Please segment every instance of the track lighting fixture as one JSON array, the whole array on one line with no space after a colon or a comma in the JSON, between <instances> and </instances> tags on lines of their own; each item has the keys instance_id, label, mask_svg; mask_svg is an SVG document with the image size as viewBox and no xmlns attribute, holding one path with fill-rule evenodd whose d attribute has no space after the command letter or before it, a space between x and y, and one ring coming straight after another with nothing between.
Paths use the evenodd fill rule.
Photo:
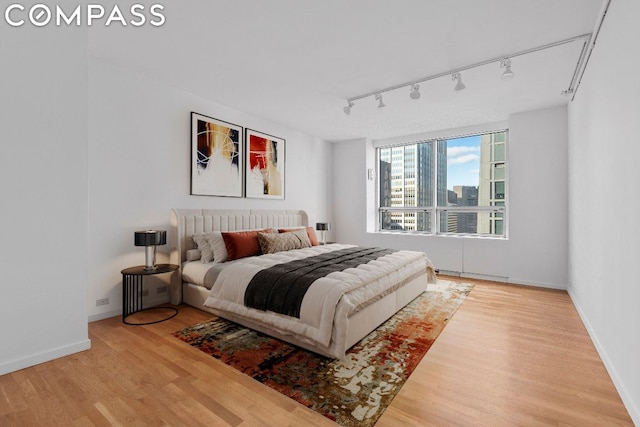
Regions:
<instances>
[{"instance_id":1,"label":"track lighting fixture","mask_svg":"<svg viewBox=\"0 0 640 427\"><path fill-rule=\"evenodd\" d=\"M458 91L465 89L465 85L462 81L461 72L494 63L499 63L501 69L504 68L504 72L500 75L502 80L508 80L513 78L515 74L511 69L511 58L532 53L578 41L583 41L583 47L577 64L578 68L582 63L588 50L586 48L592 35L591 33L581 35L506 55L489 59L476 63L436 74L431 75L418 79L377 90L353 97L347 99L348 105L342 108L345 114L349 115L353 106L353 102L362 99L373 96L378 103L378 108L384 108L385 105L382 99L382 93L387 92L394 91L403 87L410 87L410 98L416 100L420 98L420 87L419 83L423 83L432 80L451 75L452 80L456 82L454 89ZM574 92L576 82L575 72L568 89L562 93L571 94Z\"/></svg>"},{"instance_id":2,"label":"track lighting fixture","mask_svg":"<svg viewBox=\"0 0 640 427\"><path fill-rule=\"evenodd\" d=\"M354 103L350 101L348 101L348 105L343 108L343 111L345 115L350 115L351 111L351 109L354 105Z\"/></svg>"},{"instance_id":3,"label":"track lighting fixture","mask_svg":"<svg viewBox=\"0 0 640 427\"><path fill-rule=\"evenodd\" d=\"M501 68L505 68L505 70L501 76L502 81L503 80L511 80L515 75L515 74L511 69L511 60L508 58L506 58L501 61L500 66Z\"/></svg>"},{"instance_id":4,"label":"track lighting fixture","mask_svg":"<svg viewBox=\"0 0 640 427\"><path fill-rule=\"evenodd\" d=\"M417 84L413 84L411 87L410 98L415 100L419 99L421 95L419 89L419 85Z\"/></svg>"},{"instance_id":5,"label":"track lighting fixture","mask_svg":"<svg viewBox=\"0 0 640 427\"><path fill-rule=\"evenodd\" d=\"M457 72L456 72L452 74L452 80L457 82L454 88L454 90L458 91L462 90L466 88L466 85L462 82L462 78L461 73Z\"/></svg>"}]
</instances>

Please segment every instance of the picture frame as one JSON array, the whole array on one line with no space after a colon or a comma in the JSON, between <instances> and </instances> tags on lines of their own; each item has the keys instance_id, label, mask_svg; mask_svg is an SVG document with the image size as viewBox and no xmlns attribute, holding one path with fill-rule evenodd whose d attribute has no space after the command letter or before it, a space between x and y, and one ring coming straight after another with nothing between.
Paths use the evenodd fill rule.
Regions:
<instances>
[{"instance_id":1,"label":"picture frame","mask_svg":"<svg viewBox=\"0 0 640 427\"><path fill-rule=\"evenodd\" d=\"M246 149L245 180L245 197L250 198L273 199L285 199L286 140L285 139L247 128L245 132Z\"/></svg>"},{"instance_id":2,"label":"picture frame","mask_svg":"<svg viewBox=\"0 0 640 427\"><path fill-rule=\"evenodd\" d=\"M244 197L244 150L243 127L191 111L191 184L190 195L237 197Z\"/></svg>"}]
</instances>

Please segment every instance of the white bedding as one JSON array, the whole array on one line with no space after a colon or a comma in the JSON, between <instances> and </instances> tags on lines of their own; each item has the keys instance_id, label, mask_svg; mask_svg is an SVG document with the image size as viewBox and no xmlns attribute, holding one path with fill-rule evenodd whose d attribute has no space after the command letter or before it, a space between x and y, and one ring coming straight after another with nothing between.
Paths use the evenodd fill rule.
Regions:
<instances>
[{"instance_id":1,"label":"white bedding","mask_svg":"<svg viewBox=\"0 0 640 427\"><path fill-rule=\"evenodd\" d=\"M184 281L190 283L210 289L212 288L220 272L229 265L232 265L240 260L229 261L222 263L211 262L209 263L203 263L199 260L189 261L183 263L182 268L182 277Z\"/></svg>"},{"instance_id":2,"label":"white bedding","mask_svg":"<svg viewBox=\"0 0 640 427\"><path fill-rule=\"evenodd\" d=\"M347 333L348 317L356 310L365 306L369 300L379 298L404 282L415 278L418 273L426 274L429 282L435 282L435 276L431 262L423 252L398 251L354 268L332 273L315 281L309 288L302 302L300 318L291 317L273 312L257 310L243 306L245 290L251 279L258 271L274 265L321 254L325 252L353 247L351 245L333 244L247 258L224 264L224 268L216 272L217 277L205 302L205 306L245 318L271 326L281 334L294 336L298 339L313 345L329 346L333 334L334 339L343 340ZM201 275L204 281L204 269L193 268Z\"/></svg>"}]
</instances>

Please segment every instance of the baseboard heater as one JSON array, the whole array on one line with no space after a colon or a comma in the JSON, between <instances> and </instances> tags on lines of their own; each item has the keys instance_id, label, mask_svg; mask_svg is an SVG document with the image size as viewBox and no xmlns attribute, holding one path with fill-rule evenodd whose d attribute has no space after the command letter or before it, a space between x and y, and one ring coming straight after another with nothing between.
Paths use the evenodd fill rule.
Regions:
<instances>
[{"instance_id":1,"label":"baseboard heater","mask_svg":"<svg viewBox=\"0 0 640 427\"><path fill-rule=\"evenodd\" d=\"M436 274L449 276L454 277L466 278L499 282L508 283L508 277L488 275L477 274L469 273L463 273L456 271L444 270L436 269Z\"/></svg>"}]
</instances>

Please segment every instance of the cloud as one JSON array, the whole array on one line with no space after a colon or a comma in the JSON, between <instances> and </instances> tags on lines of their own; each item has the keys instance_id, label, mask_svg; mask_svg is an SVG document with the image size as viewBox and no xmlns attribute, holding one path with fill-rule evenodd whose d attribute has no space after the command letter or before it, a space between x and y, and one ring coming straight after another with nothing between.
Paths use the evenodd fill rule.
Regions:
<instances>
[{"instance_id":1,"label":"cloud","mask_svg":"<svg viewBox=\"0 0 640 427\"><path fill-rule=\"evenodd\" d=\"M450 165L459 164L463 164L473 162L479 162L480 158L480 156L476 154L463 154L465 155L460 155L456 157L449 157L446 164Z\"/></svg>"},{"instance_id":2,"label":"cloud","mask_svg":"<svg viewBox=\"0 0 640 427\"><path fill-rule=\"evenodd\" d=\"M447 148L448 165L464 164L469 163L475 162L479 162L480 158L480 146L453 146Z\"/></svg>"},{"instance_id":3,"label":"cloud","mask_svg":"<svg viewBox=\"0 0 640 427\"><path fill-rule=\"evenodd\" d=\"M460 156L466 153L479 153L480 151L480 147L478 146L454 146L452 147L447 147L447 153L448 157L453 157Z\"/></svg>"}]
</instances>

